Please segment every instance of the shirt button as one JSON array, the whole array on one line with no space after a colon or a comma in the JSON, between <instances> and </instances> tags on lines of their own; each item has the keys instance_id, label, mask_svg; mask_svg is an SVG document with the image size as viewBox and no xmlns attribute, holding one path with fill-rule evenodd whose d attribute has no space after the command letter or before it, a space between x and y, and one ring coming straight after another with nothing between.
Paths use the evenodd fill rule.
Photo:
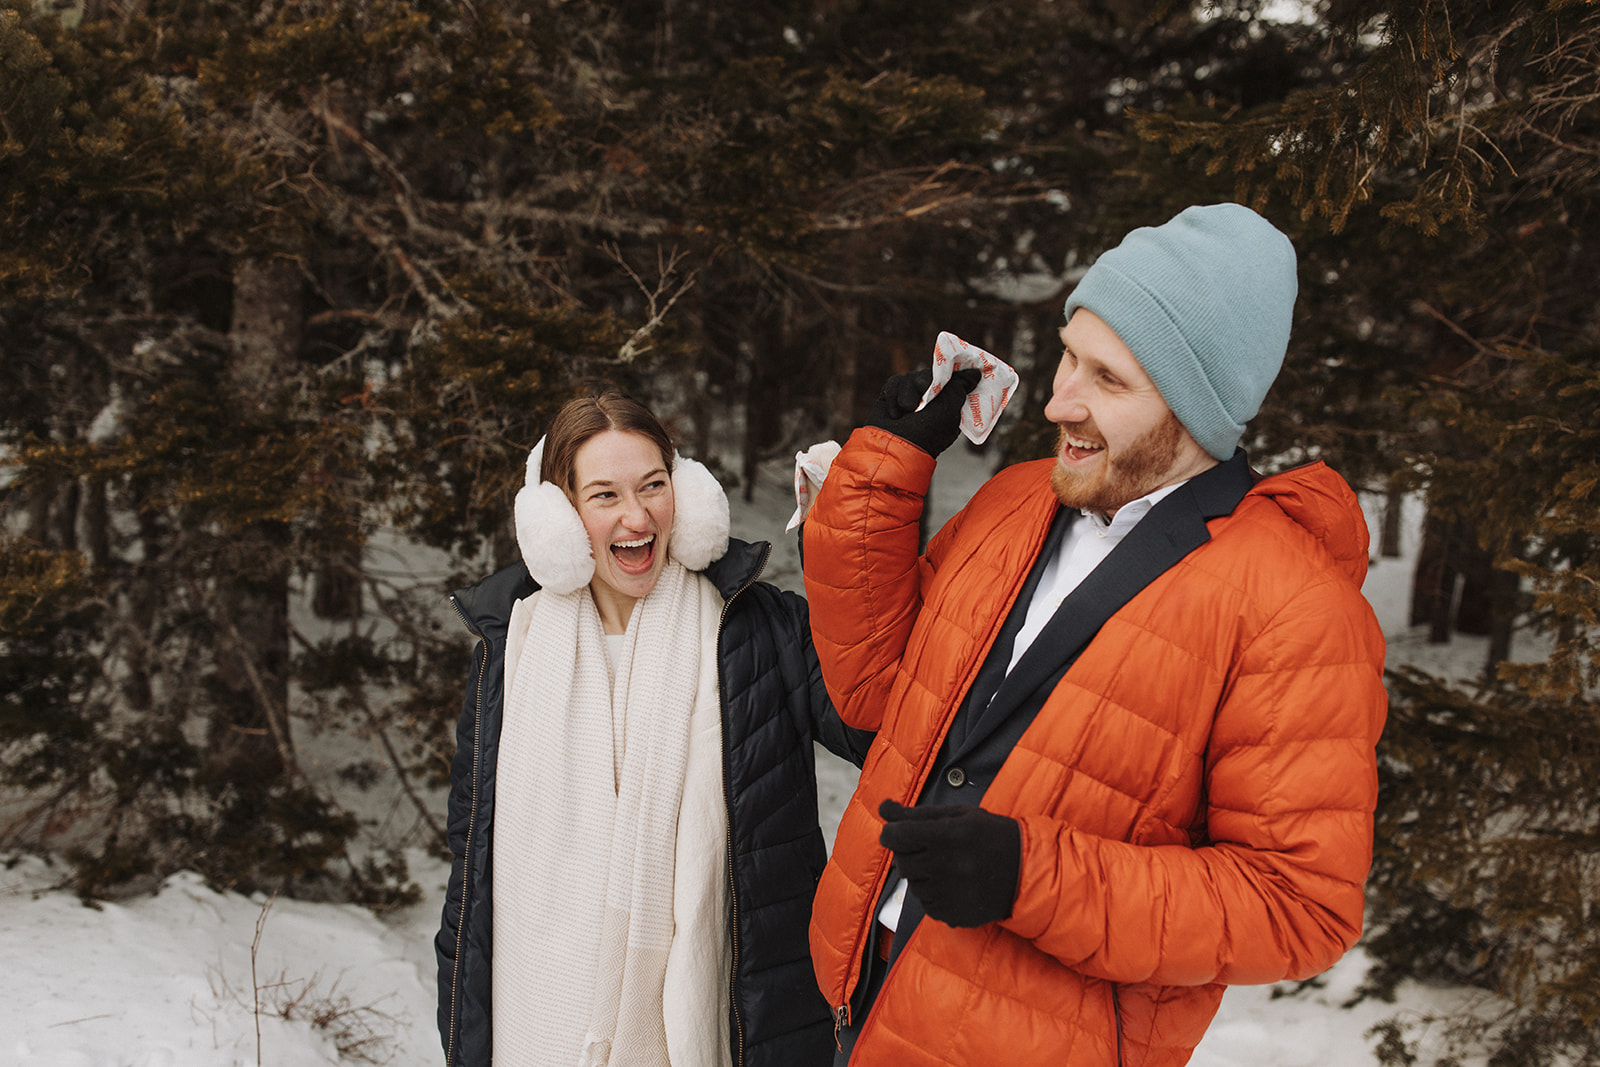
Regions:
<instances>
[{"instance_id":1,"label":"shirt button","mask_svg":"<svg viewBox=\"0 0 1600 1067\"><path fill-rule=\"evenodd\" d=\"M960 767L952 767L947 771L946 780L950 786L960 788L966 781L966 774Z\"/></svg>"}]
</instances>

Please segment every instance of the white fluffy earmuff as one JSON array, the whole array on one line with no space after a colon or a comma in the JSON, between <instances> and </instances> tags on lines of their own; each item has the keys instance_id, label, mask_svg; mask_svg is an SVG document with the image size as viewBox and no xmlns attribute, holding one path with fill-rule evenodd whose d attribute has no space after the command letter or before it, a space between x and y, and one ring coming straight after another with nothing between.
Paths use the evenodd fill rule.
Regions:
<instances>
[{"instance_id":1,"label":"white fluffy earmuff","mask_svg":"<svg viewBox=\"0 0 1600 1067\"><path fill-rule=\"evenodd\" d=\"M588 534L576 510L561 488L539 478L546 438L542 437L528 456L525 485L515 497L514 514L518 546L531 576L543 588L559 594L569 593L588 585L593 576L595 566Z\"/></svg>"},{"instance_id":2,"label":"white fluffy earmuff","mask_svg":"<svg viewBox=\"0 0 1600 1067\"><path fill-rule=\"evenodd\" d=\"M525 484L515 497L514 514L518 546L531 576L543 588L559 594L571 593L589 584L593 577L595 565L588 534L574 506L558 486L540 479L545 437L528 454ZM729 504L720 484L702 463L675 455L673 477L675 516L667 547L670 556L690 570L699 571L726 553L730 531Z\"/></svg>"},{"instance_id":3,"label":"white fluffy earmuff","mask_svg":"<svg viewBox=\"0 0 1600 1067\"><path fill-rule=\"evenodd\" d=\"M669 555L691 571L700 571L726 553L730 534L730 512L726 495L717 480L702 463L675 454L672 478L674 490L675 518L668 545Z\"/></svg>"}]
</instances>

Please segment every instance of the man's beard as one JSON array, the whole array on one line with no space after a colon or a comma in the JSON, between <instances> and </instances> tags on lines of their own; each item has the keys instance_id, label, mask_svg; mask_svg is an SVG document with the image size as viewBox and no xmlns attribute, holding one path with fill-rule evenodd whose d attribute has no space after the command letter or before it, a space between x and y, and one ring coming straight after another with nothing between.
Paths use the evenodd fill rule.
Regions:
<instances>
[{"instance_id":1,"label":"man's beard","mask_svg":"<svg viewBox=\"0 0 1600 1067\"><path fill-rule=\"evenodd\" d=\"M1065 506L1105 513L1110 513L1160 487L1176 464L1184 430L1170 410L1161 422L1115 457L1105 451L1102 466L1095 475L1087 475L1067 469L1058 459L1064 450L1069 429L1074 431L1073 436L1093 440L1098 434L1083 434L1075 431L1090 426L1087 422L1063 425L1058 435L1056 450L1057 461L1051 472L1051 485L1059 501Z\"/></svg>"}]
</instances>

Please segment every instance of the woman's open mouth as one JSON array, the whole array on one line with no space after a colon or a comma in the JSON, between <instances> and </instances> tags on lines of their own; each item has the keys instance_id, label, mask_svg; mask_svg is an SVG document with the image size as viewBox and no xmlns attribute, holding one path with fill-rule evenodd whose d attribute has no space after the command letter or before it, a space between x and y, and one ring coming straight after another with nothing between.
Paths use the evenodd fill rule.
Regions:
<instances>
[{"instance_id":1,"label":"woman's open mouth","mask_svg":"<svg viewBox=\"0 0 1600 1067\"><path fill-rule=\"evenodd\" d=\"M656 541L655 535L648 535L638 539L615 542L610 546L610 550L620 569L629 574L641 574L648 571L653 561Z\"/></svg>"}]
</instances>

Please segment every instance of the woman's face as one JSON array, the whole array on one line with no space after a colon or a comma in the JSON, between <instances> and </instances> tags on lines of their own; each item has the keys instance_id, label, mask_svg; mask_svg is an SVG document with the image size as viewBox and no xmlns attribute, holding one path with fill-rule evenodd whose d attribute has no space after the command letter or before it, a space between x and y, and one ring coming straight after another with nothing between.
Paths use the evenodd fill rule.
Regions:
<instances>
[{"instance_id":1,"label":"woman's face","mask_svg":"<svg viewBox=\"0 0 1600 1067\"><path fill-rule=\"evenodd\" d=\"M607 610L619 611L624 626L633 602L651 592L661 575L675 512L671 476L656 445L643 435L608 429L582 444L574 456L574 502L590 539L596 569L590 586L604 620L615 621Z\"/></svg>"}]
</instances>

